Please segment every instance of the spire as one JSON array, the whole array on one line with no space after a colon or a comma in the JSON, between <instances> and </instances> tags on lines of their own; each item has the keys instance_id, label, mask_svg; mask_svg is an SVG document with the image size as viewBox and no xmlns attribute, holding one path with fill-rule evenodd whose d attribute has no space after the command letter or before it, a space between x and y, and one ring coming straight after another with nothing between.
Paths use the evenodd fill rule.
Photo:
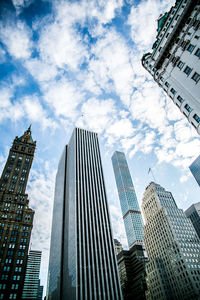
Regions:
<instances>
[{"instance_id":1,"label":"spire","mask_svg":"<svg viewBox=\"0 0 200 300\"><path fill-rule=\"evenodd\" d=\"M27 131L28 134L31 135L31 125L32 125L31 123Z\"/></svg>"},{"instance_id":2,"label":"spire","mask_svg":"<svg viewBox=\"0 0 200 300\"><path fill-rule=\"evenodd\" d=\"M30 125L26 131L25 130L24 134L18 139L22 142L28 143L27 142L31 144L33 144L37 143L33 141L31 133L31 123Z\"/></svg>"}]
</instances>

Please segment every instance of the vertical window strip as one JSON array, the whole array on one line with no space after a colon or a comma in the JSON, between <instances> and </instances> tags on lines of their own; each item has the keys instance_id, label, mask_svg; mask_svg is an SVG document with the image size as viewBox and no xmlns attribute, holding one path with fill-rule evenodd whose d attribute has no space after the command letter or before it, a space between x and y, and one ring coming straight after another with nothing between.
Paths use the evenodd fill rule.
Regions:
<instances>
[{"instance_id":1,"label":"vertical window strip","mask_svg":"<svg viewBox=\"0 0 200 300\"><path fill-rule=\"evenodd\" d=\"M108 282L104 282L105 277L106 273L106 263L104 259L105 257L105 246L102 234L102 225L103 225L101 216L101 212L99 208L99 199L101 199L100 195L99 194L99 190L98 171L95 166L96 166L95 157L96 148L94 146L94 133L90 133L90 155L91 163L92 175L92 179L93 183L92 183L94 194L94 198L95 216L97 223L97 228L99 229L97 232L97 241L99 249L101 249L102 253L98 251L98 262L99 266L98 268L100 280L100 293L101 295L99 299L102 299L104 292L109 298L109 292L107 288L106 289L107 283Z\"/></svg>"},{"instance_id":2,"label":"vertical window strip","mask_svg":"<svg viewBox=\"0 0 200 300\"><path fill-rule=\"evenodd\" d=\"M85 179L84 190L84 217L85 235L85 239L86 259L86 263L85 268L86 280L85 284L87 288L86 299L90 299L91 297L91 267L90 269L91 262L90 247L91 241L90 236L89 225L88 208L88 203L90 200L89 193L90 187L88 183L89 172L88 159L87 154L88 150L88 146L87 141L88 140L87 133L86 131L83 131L84 145L83 144L84 149L83 150L84 160L85 164L81 166L84 167L84 175Z\"/></svg>"},{"instance_id":3,"label":"vertical window strip","mask_svg":"<svg viewBox=\"0 0 200 300\"><path fill-rule=\"evenodd\" d=\"M117 273L117 268L115 260L114 262L113 260L115 256L114 252L110 222L108 212L108 205L106 199L106 194L104 180L103 174L102 165L100 154L100 151L97 134L95 140L95 144L97 159L96 157L97 164L97 168L98 172L97 173L99 176L99 183L102 202L102 208L103 212L104 224L106 225L106 229L104 229L104 233L106 236L105 240L106 242L106 252L108 261L109 271L109 279L113 279L109 281L110 292L113 298L114 299L118 299L118 298L120 294L118 291L117 278L116 279ZM115 272L115 274L113 274L113 269ZM114 296L113 294L114 291Z\"/></svg>"},{"instance_id":4,"label":"vertical window strip","mask_svg":"<svg viewBox=\"0 0 200 300\"><path fill-rule=\"evenodd\" d=\"M81 299L87 299L86 296L86 291L85 287L86 279L85 268L86 264L85 249L85 234L84 209L84 205L83 203L84 197L83 193L85 188L84 179L85 174L84 173L83 166L85 162L84 160L83 147L83 143L84 143L82 135L82 131L80 130L79 140L79 144L78 146L80 150L81 148L80 155L80 159L78 163L79 163L80 171L81 175L80 182L81 189L80 190L80 196L79 200L80 206L80 220L81 240L81 254L80 252L82 264L80 265L82 277L81 282L82 291L82 295Z\"/></svg>"}]
</instances>

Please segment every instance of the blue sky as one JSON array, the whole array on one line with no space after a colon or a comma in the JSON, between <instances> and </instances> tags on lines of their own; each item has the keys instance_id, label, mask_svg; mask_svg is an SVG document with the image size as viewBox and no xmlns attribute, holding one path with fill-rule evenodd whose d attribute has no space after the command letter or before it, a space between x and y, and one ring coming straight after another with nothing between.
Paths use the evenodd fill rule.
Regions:
<instances>
[{"instance_id":1,"label":"blue sky","mask_svg":"<svg viewBox=\"0 0 200 300\"><path fill-rule=\"evenodd\" d=\"M175 1L147 0L140 1L128 0L69 1L27 0L2 0L0 4L0 83L1 87L0 100L0 133L1 137L0 154L1 171L8 155L9 148L15 136L20 135L32 124L32 136L37 142L37 148L28 186L30 205L36 211L32 236L32 249L43 250L41 275L42 283L46 285L55 176L58 162L64 146L68 141L75 126L98 132L101 146L101 152L114 235L127 247L127 243L111 163L111 156L115 150L125 151L140 205L145 188L153 178L147 171L151 167L157 182L172 192L179 207L185 209L195 202L199 202L199 188L188 168L192 161L199 155L200 143L199 136L172 102L153 81L150 75L143 69L140 61L143 54L150 51L156 35L156 19L173 5Z\"/></svg>"}]
</instances>

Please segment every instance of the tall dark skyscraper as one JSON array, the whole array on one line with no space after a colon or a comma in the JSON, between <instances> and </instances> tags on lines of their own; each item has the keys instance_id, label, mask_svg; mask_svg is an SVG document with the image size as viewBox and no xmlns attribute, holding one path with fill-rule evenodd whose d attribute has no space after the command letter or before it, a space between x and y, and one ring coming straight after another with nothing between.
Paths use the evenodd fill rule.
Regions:
<instances>
[{"instance_id":1,"label":"tall dark skyscraper","mask_svg":"<svg viewBox=\"0 0 200 300\"><path fill-rule=\"evenodd\" d=\"M98 138L96 133L91 132L77 128L75 128L68 145L65 147L59 163L56 181L51 240L47 295L47 299L71 299L69 300L77 299L81 300L85 299L114 300L121 299L121 292L115 254L106 194L101 159Z\"/></svg>"},{"instance_id":2,"label":"tall dark skyscraper","mask_svg":"<svg viewBox=\"0 0 200 300\"><path fill-rule=\"evenodd\" d=\"M33 160L36 143L32 139L30 126L21 137L16 137L10 150L9 155L0 180L0 299L21 299L24 281L27 260L28 250L32 227L34 212L28 205L29 203L28 196L25 192L29 173Z\"/></svg>"},{"instance_id":3,"label":"tall dark skyscraper","mask_svg":"<svg viewBox=\"0 0 200 300\"><path fill-rule=\"evenodd\" d=\"M190 166L191 167L189 167L192 174L196 180L196 181L200 187L200 154L195 160Z\"/></svg>"},{"instance_id":4,"label":"tall dark skyscraper","mask_svg":"<svg viewBox=\"0 0 200 300\"><path fill-rule=\"evenodd\" d=\"M200 202L193 204L185 211L186 216L190 219L196 231L199 238L200 238Z\"/></svg>"},{"instance_id":5,"label":"tall dark skyscraper","mask_svg":"<svg viewBox=\"0 0 200 300\"><path fill-rule=\"evenodd\" d=\"M128 241L129 249L134 245L143 245L143 223L142 218L137 199L134 187L131 176L126 159L125 154L122 152L117 151L113 154L112 159L113 168L114 172L120 201L122 213L124 221L126 233Z\"/></svg>"}]
</instances>

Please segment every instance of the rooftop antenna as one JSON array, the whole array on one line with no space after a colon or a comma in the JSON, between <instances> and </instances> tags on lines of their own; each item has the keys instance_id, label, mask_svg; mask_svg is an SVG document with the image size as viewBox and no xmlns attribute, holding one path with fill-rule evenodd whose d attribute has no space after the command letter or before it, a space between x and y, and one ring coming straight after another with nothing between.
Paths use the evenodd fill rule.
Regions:
<instances>
[{"instance_id":1,"label":"rooftop antenna","mask_svg":"<svg viewBox=\"0 0 200 300\"><path fill-rule=\"evenodd\" d=\"M152 176L154 180L155 183L156 181L156 180L151 167L148 169L148 175L151 171Z\"/></svg>"}]
</instances>

